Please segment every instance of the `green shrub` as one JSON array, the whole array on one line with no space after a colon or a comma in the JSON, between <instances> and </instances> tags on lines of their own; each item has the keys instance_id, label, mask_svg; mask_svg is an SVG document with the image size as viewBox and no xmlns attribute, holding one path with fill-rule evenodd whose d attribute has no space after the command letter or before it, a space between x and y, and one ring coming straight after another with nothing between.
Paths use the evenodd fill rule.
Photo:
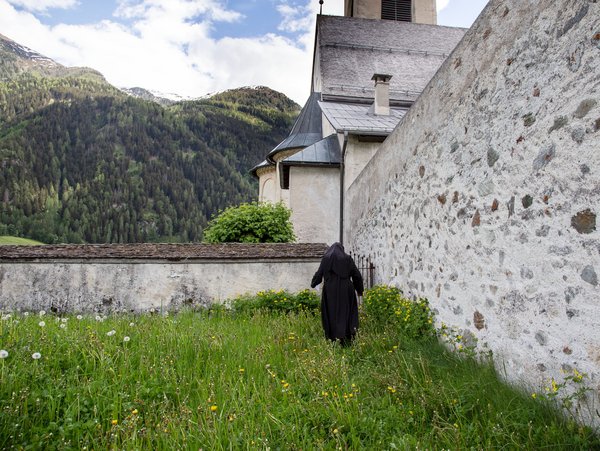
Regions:
<instances>
[{"instance_id":1,"label":"green shrub","mask_svg":"<svg viewBox=\"0 0 600 451\"><path fill-rule=\"evenodd\" d=\"M293 242L295 237L290 219L291 211L281 203L276 204L255 202L241 204L235 207L230 207L222 211L209 222L208 226L204 231L204 241L210 243L240 242L247 243L276 243Z\"/></svg>"},{"instance_id":2,"label":"green shrub","mask_svg":"<svg viewBox=\"0 0 600 451\"><path fill-rule=\"evenodd\" d=\"M318 294L314 291L306 289L294 294L284 290L274 291L276 290L261 291L254 295L245 295L234 298L231 302L232 309L236 312L240 312L251 313L255 311L260 311L295 312L304 311L315 312L319 310L320 304L320 300Z\"/></svg>"},{"instance_id":3,"label":"green shrub","mask_svg":"<svg viewBox=\"0 0 600 451\"><path fill-rule=\"evenodd\" d=\"M393 323L403 335L416 339L435 336L435 328L433 322L433 314L429 307L428 299L421 298L415 301L405 298L401 290L395 287L385 286L376 286L364 292L364 311L368 318L373 320L377 324L384 324Z\"/></svg>"}]
</instances>

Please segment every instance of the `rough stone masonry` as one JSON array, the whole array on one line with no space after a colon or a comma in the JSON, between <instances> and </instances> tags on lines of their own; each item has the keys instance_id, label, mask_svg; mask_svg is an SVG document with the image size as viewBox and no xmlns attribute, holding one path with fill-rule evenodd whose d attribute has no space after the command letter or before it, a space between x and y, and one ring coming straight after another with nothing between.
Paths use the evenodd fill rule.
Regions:
<instances>
[{"instance_id":1,"label":"rough stone masonry","mask_svg":"<svg viewBox=\"0 0 600 451\"><path fill-rule=\"evenodd\" d=\"M600 3L596 0L491 0L485 10L433 79L401 123L350 188L347 198L345 242L357 253L371 256L376 266L376 282L398 285L409 295L428 297L440 321L459 329L481 350L492 350L497 365L506 378L543 390L553 378L559 383L576 369L587 374L584 382L592 389L584 403L581 420L599 425L600 351L600 235L597 218L600 213Z\"/></svg>"}]
</instances>

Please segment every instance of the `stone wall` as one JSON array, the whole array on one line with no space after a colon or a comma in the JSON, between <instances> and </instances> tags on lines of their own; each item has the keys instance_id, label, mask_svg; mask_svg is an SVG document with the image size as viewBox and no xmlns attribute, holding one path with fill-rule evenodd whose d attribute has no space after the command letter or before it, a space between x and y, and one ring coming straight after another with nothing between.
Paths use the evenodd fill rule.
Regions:
<instances>
[{"instance_id":1,"label":"stone wall","mask_svg":"<svg viewBox=\"0 0 600 451\"><path fill-rule=\"evenodd\" d=\"M204 306L225 301L241 294L271 289L284 289L295 292L308 288L312 277L326 248L324 244L230 245L140 245L36 246L32 247L0 246L0 311L21 311L90 312L176 310L184 306Z\"/></svg>"},{"instance_id":2,"label":"stone wall","mask_svg":"<svg viewBox=\"0 0 600 451\"><path fill-rule=\"evenodd\" d=\"M596 0L491 0L477 21L437 73L401 123L350 188L347 196L345 241L354 252L374 258L377 282L401 286L408 295L428 297L440 321L463 330L463 336L483 350L492 350L499 368L508 379L538 387L554 378L559 382L574 369L587 373L586 384L594 389L596 401L600 384L600 240L596 217L600 211L600 3ZM584 421L600 423L598 415L592 412Z\"/></svg>"}]
</instances>

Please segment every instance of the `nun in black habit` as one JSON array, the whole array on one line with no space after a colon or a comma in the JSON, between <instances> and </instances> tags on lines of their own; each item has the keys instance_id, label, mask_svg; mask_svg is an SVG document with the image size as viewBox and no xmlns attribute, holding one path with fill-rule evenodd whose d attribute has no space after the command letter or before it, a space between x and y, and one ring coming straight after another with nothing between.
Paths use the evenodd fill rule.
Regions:
<instances>
[{"instance_id":1,"label":"nun in black habit","mask_svg":"<svg viewBox=\"0 0 600 451\"><path fill-rule=\"evenodd\" d=\"M355 335L358 328L358 307L356 295L363 296L363 282L362 277L351 256L346 254L341 243L336 242L326 250L319 267L312 279L311 284L312 288L316 287L324 278L324 285L322 289L321 311L322 323L326 337L334 341L338 340L344 345L349 345Z\"/></svg>"}]
</instances>

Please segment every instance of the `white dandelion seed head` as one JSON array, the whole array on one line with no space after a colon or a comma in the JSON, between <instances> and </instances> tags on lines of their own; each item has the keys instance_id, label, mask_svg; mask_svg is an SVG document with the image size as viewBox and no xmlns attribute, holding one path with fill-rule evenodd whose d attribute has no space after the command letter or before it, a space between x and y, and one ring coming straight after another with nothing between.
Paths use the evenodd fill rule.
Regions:
<instances>
[{"instance_id":1,"label":"white dandelion seed head","mask_svg":"<svg viewBox=\"0 0 600 451\"><path fill-rule=\"evenodd\" d=\"M40 317L45 315L46 314L45 310L41 310L40 312L39 310L39 315Z\"/></svg>"},{"instance_id":2,"label":"white dandelion seed head","mask_svg":"<svg viewBox=\"0 0 600 451\"><path fill-rule=\"evenodd\" d=\"M10 314L5 314L7 315L2 315L1 319L4 321L8 320L12 317L11 316Z\"/></svg>"},{"instance_id":3,"label":"white dandelion seed head","mask_svg":"<svg viewBox=\"0 0 600 451\"><path fill-rule=\"evenodd\" d=\"M59 327L63 329L66 328L66 324L65 323L61 323Z\"/></svg>"},{"instance_id":4,"label":"white dandelion seed head","mask_svg":"<svg viewBox=\"0 0 600 451\"><path fill-rule=\"evenodd\" d=\"M135 325L135 323L134 322L130 322L129 325L130 327L134 327Z\"/></svg>"},{"instance_id":5,"label":"white dandelion seed head","mask_svg":"<svg viewBox=\"0 0 600 451\"><path fill-rule=\"evenodd\" d=\"M41 358L41 354L38 352L36 352L32 354L32 358L35 360L37 360Z\"/></svg>"},{"instance_id":6,"label":"white dandelion seed head","mask_svg":"<svg viewBox=\"0 0 600 451\"><path fill-rule=\"evenodd\" d=\"M128 342L130 341L130 337L129 336L125 336L123 339L124 342Z\"/></svg>"},{"instance_id":7,"label":"white dandelion seed head","mask_svg":"<svg viewBox=\"0 0 600 451\"><path fill-rule=\"evenodd\" d=\"M101 316L97 315L95 318L95 320L100 322L104 320L103 319Z\"/></svg>"},{"instance_id":8,"label":"white dandelion seed head","mask_svg":"<svg viewBox=\"0 0 600 451\"><path fill-rule=\"evenodd\" d=\"M37 324L41 327L45 327L46 325L47 324L43 321L41 321Z\"/></svg>"},{"instance_id":9,"label":"white dandelion seed head","mask_svg":"<svg viewBox=\"0 0 600 451\"><path fill-rule=\"evenodd\" d=\"M81 315L77 315L76 319L78 320L82 320L83 318L83 316Z\"/></svg>"},{"instance_id":10,"label":"white dandelion seed head","mask_svg":"<svg viewBox=\"0 0 600 451\"><path fill-rule=\"evenodd\" d=\"M22 314L27 317L28 315L29 317L29 311L28 313L27 311Z\"/></svg>"},{"instance_id":11,"label":"white dandelion seed head","mask_svg":"<svg viewBox=\"0 0 600 451\"><path fill-rule=\"evenodd\" d=\"M0 359L4 359L8 357L9 353L5 350L3 349L1 350L0 351Z\"/></svg>"},{"instance_id":12,"label":"white dandelion seed head","mask_svg":"<svg viewBox=\"0 0 600 451\"><path fill-rule=\"evenodd\" d=\"M62 323L66 323L68 320L68 318L66 317L62 318L61 321Z\"/></svg>"},{"instance_id":13,"label":"white dandelion seed head","mask_svg":"<svg viewBox=\"0 0 600 451\"><path fill-rule=\"evenodd\" d=\"M56 323L60 322L60 318L56 317L55 319L55 323Z\"/></svg>"},{"instance_id":14,"label":"white dandelion seed head","mask_svg":"<svg viewBox=\"0 0 600 451\"><path fill-rule=\"evenodd\" d=\"M112 330L106 333L108 334L105 335L109 336L112 336L116 334L116 331L114 330Z\"/></svg>"}]
</instances>

